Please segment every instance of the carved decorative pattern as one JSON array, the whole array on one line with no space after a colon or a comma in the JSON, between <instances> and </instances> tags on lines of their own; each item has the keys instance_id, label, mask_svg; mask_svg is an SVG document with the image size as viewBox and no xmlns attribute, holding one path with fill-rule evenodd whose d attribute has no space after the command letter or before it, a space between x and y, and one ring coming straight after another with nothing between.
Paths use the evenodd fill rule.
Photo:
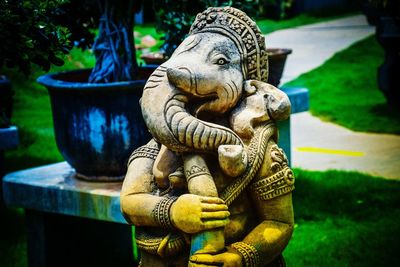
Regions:
<instances>
[{"instance_id":1,"label":"carved decorative pattern","mask_svg":"<svg viewBox=\"0 0 400 267\"><path fill-rule=\"evenodd\" d=\"M168 196L170 197L165 197L160 200L156 205L152 213L154 218L162 228L167 229L172 229L174 228L171 222L169 214L170 213L170 209L172 205L177 198L178 197Z\"/></svg>"},{"instance_id":2,"label":"carved decorative pattern","mask_svg":"<svg viewBox=\"0 0 400 267\"><path fill-rule=\"evenodd\" d=\"M209 175L210 177L210 174L207 169L206 167L201 167L194 165L190 168L191 169L186 171L186 177L187 181L191 180L191 179L201 175Z\"/></svg>"},{"instance_id":3,"label":"carved decorative pattern","mask_svg":"<svg viewBox=\"0 0 400 267\"><path fill-rule=\"evenodd\" d=\"M271 167L274 172L275 172L279 171L288 166L288 160L283 150L276 145L272 145L270 153L272 161Z\"/></svg>"},{"instance_id":4,"label":"carved decorative pattern","mask_svg":"<svg viewBox=\"0 0 400 267\"><path fill-rule=\"evenodd\" d=\"M237 242L230 245L234 248L243 256L244 264L244 266L249 267L254 267L259 266L260 260L259 255L256 249L252 246L244 242Z\"/></svg>"},{"instance_id":5,"label":"carved decorative pattern","mask_svg":"<svg viewBox=\"0 0 400 267\"><path fill-rule=\"evenodd\" d=\"M295 180L293 172L288 165L288 161L284 152L276 145L272 145L270 153L272 162L271 167L272 171L276 174L261 179L252 185L251 188L258 196L262 200L266 200L274 198L288 193L294 190L294 182Z\"/></svg>"},{"instance_id":6,"label":"carved decorative pattern","mask_svg":"<svg viewBox=\"0 0 400 267\"><path fill-rule=\"evenodd\" d=\"M154 160L155 160L159 152L159 148L157 143L156 142L152 142L138 148L133 152L129 158L128 162L128 166L130 165L132 161L138 158L148 158Z\"/></svg>"},{"instance_id":7,"label":"carved decorative pattern","mask_svg":"<svg viewBox=\"0 0 400 267\"><path fill-rule=\"evenodd\" d=\"M276 134L276 126L272 123L265 126L258 128L248 148L248 166L243 175L239 177L232 183L228 186L225 189L220 195L220 198L224 200L227 205L230 205L243 190L247 187L258 171L263 161L268 143L268 142L273 135Z\"/></svg>"},{"instance_id":8,"label":"carved decorative pattern","mask_svg":"<svg viewBox=\"0 0 400 267\"><path fill-rule=\"evenodd\" d=\"M172 256L181 253L188 248L187 242L182 234L174 232L172 233L162 232L164 233L157 232L156 228L152 227L136 227L136 243L139 249L147 252L154 255L158 255L164 258Z\"/></svg>"},{"instance_id":9,"label":"carved decorative pattern","mask_svg":"<svg viewBox=\"0 0 400 267\"><path fill-rule=\"evenodd\" d=\"M267 82L268 76L268 58L265 45L265 39L255 22L243 12L237 9L230 7L211 7L203 12L198 14L190 30L190 34L193 34L201 32L217 32L225 35L232 39L241 50L243 73L246 79L254 79Z\"/></svg>"}]
</instances>

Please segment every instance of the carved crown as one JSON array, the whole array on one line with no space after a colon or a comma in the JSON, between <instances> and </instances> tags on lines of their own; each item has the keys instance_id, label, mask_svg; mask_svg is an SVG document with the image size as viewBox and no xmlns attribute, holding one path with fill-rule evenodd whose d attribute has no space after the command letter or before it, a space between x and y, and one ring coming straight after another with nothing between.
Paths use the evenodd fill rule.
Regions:
<instances>
[{"instance_id":1,"label":"carved crown","mask_svg":"<svg viewBox=\"0 0 400 267\"><path fill-rule=\"evenodd\" d=\"M240 51L242 58L242 70L246 79L252 79L267 82L268 74L268 59L265 44L265 39L255 22L247 16L244 12L232 7L211 7L197 15L195 20L191 27L189 34L194 34L202 32L215 32L225 35L234 41Z\"/></svg>"}]
</instances>

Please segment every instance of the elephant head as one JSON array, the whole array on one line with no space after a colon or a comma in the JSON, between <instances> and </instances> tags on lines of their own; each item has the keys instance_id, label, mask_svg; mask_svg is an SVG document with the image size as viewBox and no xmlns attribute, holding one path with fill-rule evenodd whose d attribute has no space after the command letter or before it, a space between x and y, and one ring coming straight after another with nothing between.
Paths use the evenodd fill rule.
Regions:
<instances>
[{"instance_id":1,"label":"elephant head","mask_svg":"<svg viewBox=\"0 0 400 267\"><path fill-rule=\"evenodd\" d=\"M192 150L203 151L215 151L220 144L226 144L241 145L240 138L231 130L214 122L212 116L218 117L232 109L238 102L241 97L244 79L241 69L241 61L239 52L235 45L229 38L217 33L201 33L187 37L177 49L168 61L159 67L150 78L145 86L141 102L142 110L147 126L154 137L171 149L177 151L188 151Z\"/></svg>"},{"instance_id":2,"label":"elephant head","mask_svg":"<svg viewBox=\"0 0 400 267\"><path fill-rule=\"evenodd\" d=\"M153 137L173 151L180 152L216 152L221 145L234 145L243 146L243 142L240 136L229 128L228 114L245 99L250 95L256 93L258 84L248 84L251 79L266 82L268 70L264 39L255 23L242 12L229 6L225 8L210 8L197 16L189 35L176 50L168 61L158 67L149 79L144 89L141 104L144 119Z\"/></svg>"}]
</instances>

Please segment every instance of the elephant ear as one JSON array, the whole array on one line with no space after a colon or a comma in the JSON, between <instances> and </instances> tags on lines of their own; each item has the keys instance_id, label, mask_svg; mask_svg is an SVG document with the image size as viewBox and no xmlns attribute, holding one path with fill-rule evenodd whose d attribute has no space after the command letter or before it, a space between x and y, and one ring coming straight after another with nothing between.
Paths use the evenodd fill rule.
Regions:
<instances>
[{"instance_id":1,"label":"elephant ear","mask_svg":"<svg viewBox=\"0 0 400 267\"><path fill-rule=\"evenodd\" d=\"M288 96L282 91L272 85L256 80L249 80L244 83L244 98L232 112L231 114L230 121L231 128L242 138L249 139L253 136L255 127L263 123L270 121L275 121L286 120L290 115L291 105Z\"/></svg>"}]
</instances>

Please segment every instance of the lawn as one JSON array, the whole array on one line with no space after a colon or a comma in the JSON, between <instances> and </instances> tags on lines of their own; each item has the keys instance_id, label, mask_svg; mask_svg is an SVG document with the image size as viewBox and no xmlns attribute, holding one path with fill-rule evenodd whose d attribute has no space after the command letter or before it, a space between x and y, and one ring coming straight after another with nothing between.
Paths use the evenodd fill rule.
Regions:
<instances>
[{"instance_id":1,"label":"lawn","mask_svg":"<svg viewBox=\"0 0 400 267\"><path fill-rule=\"evenodd\" d=\"M338 171L318 172L295 170L296 178L296 187L293 198L296 224L293 237L284 253L288 266L299 267L305 266L309 267L318 266L340 267L349 266L355 267L384 266L400 266L400 258L397 254L400 229L400 182L387 180L357 173L351 173ZM26 239L23 226L24 216L21 210L2 211L1 222L0 235L3 239L0 243L0 266L9 267L21 267L26 266Z\"/></svg>"},{"instance_id":2,"label":"lawn","mask_svg":"<svg viewBox=\"0 0 400 267\"><path fill-rule=\"evenodd\" d=\"M257 24L262 32L262 33L266 34L270 33L274 31L301 26L314 23L322 22L339 18L348 15L354 14L356 13L351 13L340 11L342 12L334 13L330 12L327 14L322 15L320 14L307 13L301 14L292 18L277 21L268 19L258 19Z\"/></svg>"},{"instance_id":3,"label":"lawn","mask_svg":"<svg viewBox=\"0 0 400 267\"><path fill-rule=\"evenodd\" d=\"M384 54L382 49L376 41L374 35L336 54L324 64L314 70L304 74L284 86L300 86L308 88L310 93L310 109L312 114L328 121L331 121L356 131L400 134L400 112L391 111L387 108L385 98L377 86L377 67L383 62Z\"/></svg>"},{"instance_id":4,"label":"lawn","mask_svg":"<svg viewBox=\"0 0 400 267\"><path fill-rule=\"evenodd\" d=\"M400 233L400 182L385 180L353 172L332 171L324 172L314 172L295 170L296 176L296 189L294 193L294 204L296 228L291 241L284 254L287 259L288 266L327 266L331 267L358 266L400 266L400 259L397 255L398 245L398 240Z\"/></svg>"}]
</instances>

